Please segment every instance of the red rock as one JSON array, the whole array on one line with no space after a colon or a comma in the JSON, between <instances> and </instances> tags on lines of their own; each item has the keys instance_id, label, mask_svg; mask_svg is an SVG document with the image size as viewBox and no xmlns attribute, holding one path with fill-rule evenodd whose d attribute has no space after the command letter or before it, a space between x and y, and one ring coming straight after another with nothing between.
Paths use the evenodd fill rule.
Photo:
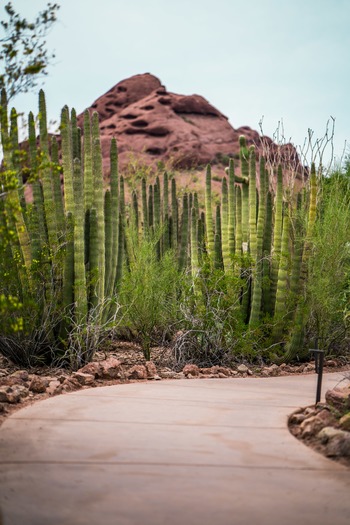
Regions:
<instances>
[{"instance_id":1,"label":"red rock","mask_svg":"<svg viewBox=\"0 0 350 525\"><path fill-rule=\"evenodd\" d=\"M47 378L43 378L39 376L35 375L34 374L29 385L29 390L34 393L44 393L46 390L49 384L49 382Z\"/></svg>"},{"instance_id":2,"label":"red rock","mask_svg":"<svg viewBox=\"0 0 350 525\"><path fill-rule=\"evenodd\" d=\"M110 358L100 362L101 372L101 377L104 379L114 379L122 377L123 373L121 363L118 359L114 357L110 357Z\"/></svg>"},{"instance_id":3,"label":"red rock","mask_svg":"<svg viewBox=\"0 0 350 525\"><path fill-rule=\"evenodd\" d=\"M62 393L63 388L61 383L60 382L60 381L55 379L49 382L49 385L47 389L47 393L52 396Z\"/></svg>"},{"instance_id":4,"label":"red rock","mask_svg":"<svg viewBox=\"0 0 350 525\"><path fill-rule=\"evenodd\" d=\"M183 371L182 371L186 378L187 377L198 377L200 372L199 368L197 365L193 364L187 364L183 369Z\"/></svg>"},{"instance_id":5,"label":"red rock","mask_svg":"<svg viewBox=\"0 0 350 525\"><path fill-rule=\"evenodd\" d=\"M350 385L343 387L335 387L334 389L326 391L325 398L327 403L333 406L337 409L342 411L350 409Z\"/></svg>"},{"instance_id":6,"label":"red rock","mask_svg":"<svg viewBox=\"0 0 350 525\"><path fill-rule=\"evenodd\" d=\"M91 362L86 365L78 370L79 374L80 373L88 374L94 376L94 378L97 378L102 376L102 368L100 363L98 362Z\"/></svg>"},{"instance_id":7,"label":"red rock","mask_svg":"<svg viewBox=\"0 0 350 525\"><path fill-rule=\"evenodd\" d=\"M0 402L3 402L13 404L20 402L21 399L29 395L29 389L22 385L15 385L11 386L0 386Z\"/></svg>"},{"instance_id":8,"label":"red rock","mask_svg":"<svg viewBox=\"0 0 350 525\"><path fill-rule=\"evenodd\" d=\"M147 361L145 365L146 366L147 376L148 379L153 379L158 376L157 368L156 368L155 364L151 361Z\"/></svg>"},{"instance_id":9,"label":"red rock","mask_svg":"<svg viewBox=\"0 0 350 525\"><path fill-rule=\"evenodd\" d=\"M127 373L127 377L130 379L138 379L140 380L147 379L148 376L146 367L143 365L134 365L133 367L129 369Z\"/></svg>"},{"instance_id":10,"label":"red rock","mask_svg":"<svg viewBox=\"0 0 350 525\"><path fill-rule=\"evenodd\" d=\"M72 376L64 380L61 386L63 391L69 392L74 391L81 388L83 386L82 385L78 379Z\"/></svg>"},{"instance_id":11,"label":"red rock","mask_svg":"<svg viewBox=\"0 0 350 525\"><path fill-rule=\"evenodd\" d=\"M72 378L76 379L82 386L88 385L92 385L94 382L95 377L94 375L80 372L75 372L72 374Z\"/></svg>"},{"instance_id":12,"label":"red rock","mask_svg":"<svg viewBox=\"0 0 350 525\"><path fill-rule=\"evenodd\" d=\"M246 126L234 129L223 114L200 95L181 95L168 92L157 77L147 73L133 76L120 82L95 101L89 109L99 113L104 169L109 173L109 160L110 138L116 137L118 145L120 169L125 168L130 162L130 154L142 164L154 167L160 160L175 168L187 169L220 162L227 157L237 157L239 149L239 135L245 134L248 145L257 144L257 157L262 150L259 140L259 133ZM295 152L293 146L289 144L280 148L280 155L289 159ZM265 142L273 149L278 147L268 137L264 137ZM83 113L78 116L78 123L83 129Z\"/></svg>"},{"instance_id":13,"label":"red rock","mask_svg":"<svg viewBox=\"0 0 350 525\"><path fill-rule=\"evenodd\" d=\"M16 371L10 375L10 377L17 378L23 381L28 381L29 377L29 375L27 370L18 370Z\"/></svg>"}]
</instances>

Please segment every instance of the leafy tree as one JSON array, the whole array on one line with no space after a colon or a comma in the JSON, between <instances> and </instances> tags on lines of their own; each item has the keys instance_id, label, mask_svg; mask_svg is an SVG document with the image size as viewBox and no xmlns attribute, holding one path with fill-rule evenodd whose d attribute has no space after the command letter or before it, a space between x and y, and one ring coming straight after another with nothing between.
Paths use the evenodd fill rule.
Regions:
<instances>
[{"instance_id":1,"label":"leafy tree","mask_svg":"<svg viewBox=\"0 0 350 525\"><path fill-rule=\"evenodd\" d=\"M56 15L59 8L58 4L54 4L48 3L46 9L38 13L34 22L29 22L18 13L17 14L10 1L5 6L5 11L7 16L6 20L0 21L0 89L5 88L9 100L19 93L25 93L37 86L39 78L47 75L47 70L48 66L55 55L47 52L46 45L46 36L49 30L56 20Z\"/></svg>"}]
</instances>

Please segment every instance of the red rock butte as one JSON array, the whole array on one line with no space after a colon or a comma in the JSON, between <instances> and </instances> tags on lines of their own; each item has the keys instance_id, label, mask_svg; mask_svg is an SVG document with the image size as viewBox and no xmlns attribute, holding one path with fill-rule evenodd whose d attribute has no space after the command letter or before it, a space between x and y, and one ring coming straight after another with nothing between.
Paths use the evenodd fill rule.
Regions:
<instances>
[{"instance_id":1,"label":"red rock butte","mask_svg":"<svg viewBox=\"0 0 350 525\"><path fill-rule=\"evenodd\" d=\"M119 154L119 163L121 170L135 159L142 165L155 166L160 160L167 166L177 169L188 169L202 167L207 164L226 163L228 157L237 158L239 150L239 135L245 135L248 145L256 143L258 156L262 149L259 133L246 126L234 129L224 115L200 95L181 95L169 92L158 78L148 73L133 76L120 82L94 102L88 109L99 113L102 149L105 171L109 172L109 156L110 140L113 136L117 139ZM277 147L268 137L264 137L265 144L273 148ZM83 113L78 116L78 124L83 127ZM290 147L295 151L292 145L281 146L286 154Z\"/></svg>"}]
</instances>

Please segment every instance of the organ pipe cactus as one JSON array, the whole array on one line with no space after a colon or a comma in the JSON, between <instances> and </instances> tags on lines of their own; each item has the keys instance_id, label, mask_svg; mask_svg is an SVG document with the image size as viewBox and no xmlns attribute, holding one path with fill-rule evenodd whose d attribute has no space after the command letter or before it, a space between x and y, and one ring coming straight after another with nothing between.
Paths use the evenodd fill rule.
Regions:
<instances>
[{"instance_id":1,"label":"organ pipe cactus","mask_svg":"<svg viewBox=\"0 0 350 525\"><path fill-rule=\"evenodd\" d=\"M211 168L208 164L206 171L205 199L205 210L206 226L206 230L207 248L210 259L214 262L214 230L213 226L212 205L211 182Z\"/></svg>"}]
</instances>

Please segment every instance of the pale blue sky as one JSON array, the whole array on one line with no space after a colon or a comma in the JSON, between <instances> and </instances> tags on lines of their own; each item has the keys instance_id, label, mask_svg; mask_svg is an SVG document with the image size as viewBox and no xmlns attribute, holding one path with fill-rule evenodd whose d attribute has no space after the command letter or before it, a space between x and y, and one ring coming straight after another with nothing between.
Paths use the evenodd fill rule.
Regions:
<instances>
[{"instance_id":1,"label":"pale blue sky","mask_svg":"<svg viewBox=\"0 0 350 525\"><path fill-rule=\"evenodd\" d=\"M341 157L345 140L350 141L350 0L175 0L57 0L60 5L59 20L48 37L48 46L56 51L56 63L50 70L45 85L49 117L57 120L64 104L80 112L119 81L135 74L149 72L157 76L170 91L183 94L200 94L227 116L235 128L245 125L259 130L259 121L264 115L264 133L271 136L282 117L286 138L291 137L296 146L302 144L309 128L313 129L316 137L322 137L330 115L336 118L334 155ZM46 5L45 0L13 0L14 7L24 15L31 18ZM14 103L18 111L37 110L37 97L28 93L15 99Z\"/></svg>"}]
</instances>

